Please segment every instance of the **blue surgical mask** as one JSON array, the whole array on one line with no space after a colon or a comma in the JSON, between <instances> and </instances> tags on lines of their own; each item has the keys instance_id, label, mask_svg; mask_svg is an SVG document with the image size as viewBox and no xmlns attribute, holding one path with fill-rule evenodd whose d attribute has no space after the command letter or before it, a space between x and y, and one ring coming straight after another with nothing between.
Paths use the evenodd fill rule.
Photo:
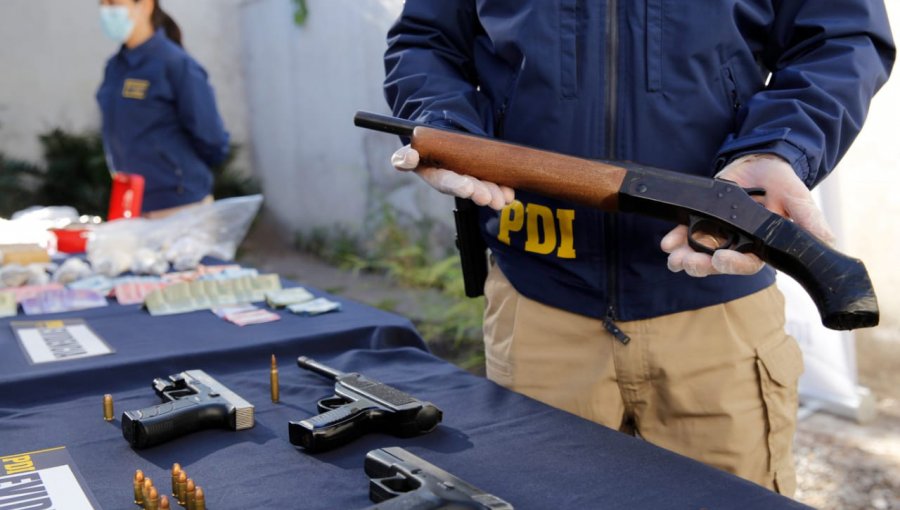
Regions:
<instances>
[{"instance_id":1,"label":"blue surgical mask","mask_svg":"<svg viewBox=\"0 0 900 510\"><path fill-rule=\"evenodd\" d=\"M129 9L125 6L100 6L100 12L101 26L106 36L118 43L123 43L129 39L134 29L135 24L129 15Z\"/></svg>"}]
</instances>

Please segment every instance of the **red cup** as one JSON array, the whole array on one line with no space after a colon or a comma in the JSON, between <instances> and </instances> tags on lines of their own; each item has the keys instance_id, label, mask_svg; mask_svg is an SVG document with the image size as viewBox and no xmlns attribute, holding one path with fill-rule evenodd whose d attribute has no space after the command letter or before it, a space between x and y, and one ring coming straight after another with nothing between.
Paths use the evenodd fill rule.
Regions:
<instances>
[{"instance_id":1,"label":"red cup","mask_svg":"<svg viewBox=\"0 0 900 510\"><path fill-rule=\"evenodd\" d=\"M118 172L113 175L113 179L107 221L123 218L135 218L141 216L143 194L145 182L143 176L136 174L130 174Z\"/></svg>"}]
</instances>

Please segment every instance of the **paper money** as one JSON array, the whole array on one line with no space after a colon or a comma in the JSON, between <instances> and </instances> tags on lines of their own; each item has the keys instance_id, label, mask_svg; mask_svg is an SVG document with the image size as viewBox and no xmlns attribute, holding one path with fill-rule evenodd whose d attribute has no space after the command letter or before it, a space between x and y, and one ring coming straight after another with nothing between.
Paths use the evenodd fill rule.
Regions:
<instances>
[{"instance_id":1,"label":"paper money","mask_svg":"<svg viewBox=\"0 0 900 510\"><path fill-rule=\"evenodd\" d=\"M265 323L280 320L280 316L267 310L261 309L257 309L229 314L224 317L228 321L241 326Z\"/></svg>"},{"instance_id":2,"label":"paper money","mask_svg":"<svg viewBox=\"0 0 900 510\"><path fill-rule=\"evenodd\" d=\"M72 282L67 285L68 289L83 290L90 290L106 295L114 288L115 284L113 280L108 277L101 275L95 275Z\"/></svg>"},{"instance_id":3,"label":"paper money","mask_svg":"<svg viewBox=\"0 0 900 510\"><path fill-rule=\"evenodd\" d=\"M27 286L14 288L9 290L14 294L16 301L20 303L25 300L36 297L44 292L52 290L61 290L64 288L62 284L56 283L48 283L50 284Z\"/></svg>"},{"instance_id":4,"label":"paper money","mask_svg":"<svg viewBox=\"0 0 900 510\"><path fill-rule=\"evenodd\" d=\"M291 305L305 302L313 300L315 296L302 287L293 287L266 293L266 301L269 306L273 308L282 308Z\"/></svg>"},{"instance_id":5,"label":"paper money","mask_svg":"<svg viewBox=\"0 0 900 510\"><path fill-rule=\"evenodd\" d=\"M248 303L246 304L240 304L232 305L221 307L213 308L211 311L220 318L226 318L226 316L237 313L259 310L260 308Z\"/></svg>"},{"instance_id":6,"label":"paper money","mask_svg":"<svg viewBox=\"0 0 900 510\"><path fill-rule=\"evenodd\" d=\"M125 305L142 304L147 295L167 285L165 282L158 281L156 282L128 282L117 285L114 290L115 297L120 305Z\"/></svg>"},{"instance_id":7,"label":"paper money","mask_svg":"<svg viewBox=\"0 0 900 510\"><path fill-rule=\"evenodd\" d=\"M13 292L5 291L0 291L0 318L7 317L12 317L17 315L17 301Z\"/></svg>"},{"instance_id":8,"label":"paper money","mask_svg":"<svg viewBox=\"0 0 900 510\"><path fill-rule=\"evenodd\" d=\"M80 289L63 289L46 291L37 296L25 300L20 303L26 315L56 313L108 306L104 296L94 291Z\"/></svg>"},{"instance_id":9,"label":"paper money","mask_svg":"<svg viewBox=\"0 0 900 510\"><path fill-rule=\"evenodd\" d=\"M312 316L340 310L341 304L337 302L331 301L325 298L318 298L313 300L288 306L288 310L295 314Z\"/></svg>"},{"instance_id":10,"label":"paper money","mask_svg":"<svg viewBox=\"0 0 900 510\"><path fill-rule=\"evenodd\" d=\"M242 303L264 301L267 292L281 289L281 284L277 274L268 274L254 277L247 276L228 280L220 280L181 282L172 284L151 293L147 296L144 302L151 315L166 315L182 313L214 308Z\"/></svg>"}]
</instances>

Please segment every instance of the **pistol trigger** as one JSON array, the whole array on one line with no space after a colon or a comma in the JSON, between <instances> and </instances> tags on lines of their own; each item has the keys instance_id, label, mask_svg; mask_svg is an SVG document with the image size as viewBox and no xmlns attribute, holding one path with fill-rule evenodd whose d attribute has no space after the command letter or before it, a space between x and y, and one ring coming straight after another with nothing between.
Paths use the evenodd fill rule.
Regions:
<instances>
[{"instance_id":1,"label":"pistol trigger","mask_svg":"<svg viewBox=\"0 0 900 510\"><path fill-rule=\"evenodd\" d=\"M381 478L371 481L380 488L383 494L389 494L395 497L408 492L413 489L410 485L406 477L398 473L389 477Z\"/></svg>"},{"instance_id":2,"label":"pistol trigger","mask_svg":"<svg viewBox=\"0 0 900 510\"><path fill-rule=\"evenodd\" d=\"M318 411L322 413L336 409L340 408L347 403L347 400L339 396L336 395L331 397L321 399L317 403Z\"/></svg>"}]
</instances>

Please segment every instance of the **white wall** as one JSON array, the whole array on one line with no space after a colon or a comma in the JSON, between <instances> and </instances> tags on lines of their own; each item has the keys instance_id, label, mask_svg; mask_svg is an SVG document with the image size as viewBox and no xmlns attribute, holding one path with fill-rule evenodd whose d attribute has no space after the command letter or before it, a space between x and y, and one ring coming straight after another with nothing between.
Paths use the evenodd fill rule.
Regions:
<instances>
[{"instance_id":1,"label":"white wall","mask_svg":"<svg viewBox=\"0 0 900 510\"><path fill-rule=\"evenodd\" d=\"M99 26L98 2L91 0L1 0L0 5L0 141L0 151L11 157L33 161L41 160L37 135L56 127L79 131L99 129L99 112L94 96L101 81L105 62L117 49L117 45L104 37ZM245 155L237 164L246 167L251 165L244 83L240 62L240 38L237 6L240 0L164 0L162 4L174 17L184 31L186 47L208 71L226 126L235 141L245 146Z\"/></svg>"},{"instance_id":2,"label":"white wall","mask_svg":"<svg viewBox=\"0 0 900 510\"><path fill-rule=\"evenodd\" d=\"M399 174L389 166L389 156L399 145L396 137L362 130L353 126L352 117L357 110L388 112L382 91L384 54L387 30L400 12L402 0L308 0L310 15L305 26L297 28L292 19L292 3L288 0L253 0L242 5L241 19L245 45L244 61L252 130L254 135L256 168L263 182L267 205L286 229L293 231L337 224L356 230L387 200L413 217L431 216L450 224L452 201L417 183L414 177Z\"/></svg>"}]
</instances>

